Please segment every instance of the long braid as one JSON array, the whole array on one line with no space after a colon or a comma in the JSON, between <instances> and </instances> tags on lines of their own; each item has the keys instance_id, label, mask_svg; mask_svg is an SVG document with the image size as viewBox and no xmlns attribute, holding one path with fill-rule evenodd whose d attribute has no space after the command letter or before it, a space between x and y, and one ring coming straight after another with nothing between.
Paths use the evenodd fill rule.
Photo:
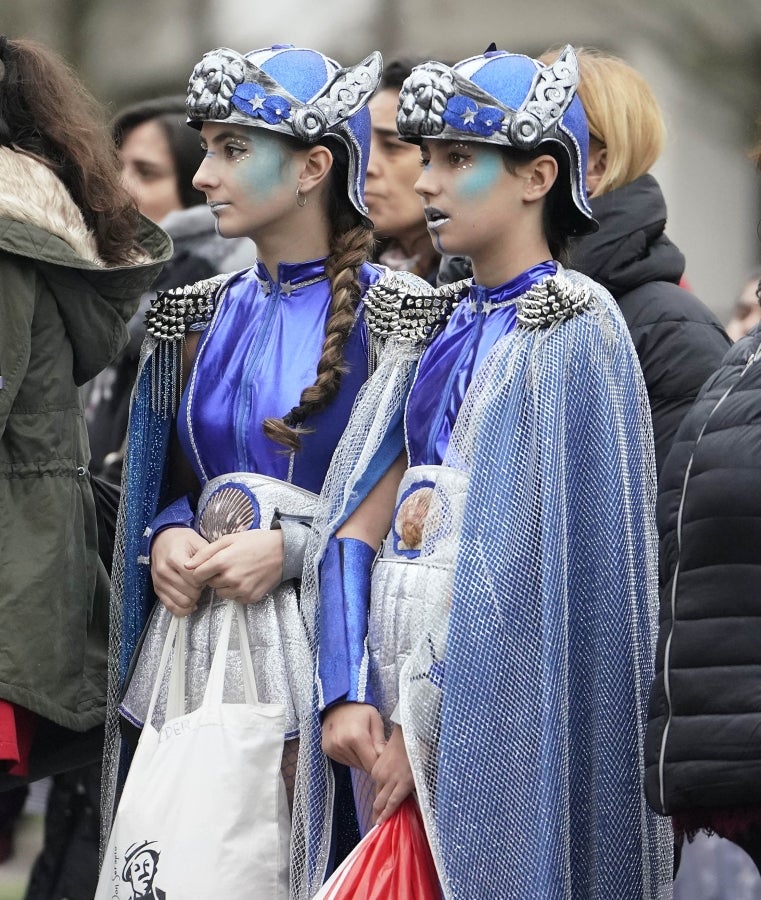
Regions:
<instances>
[{"instance_id":1,"label":"long braid","mask_svg":"<svg viewBox=\"0 0 761 900\"><path fill-rule=\"evenodd\" d=\"M360 268L369 257L373 244L373 231L364 225L356 224L348 230L333 234L330 253L326 263L326 273L331 281L332 299L326 324L325 336L315 382L302 392L299 403L283 418L268 418L263 422L264 434L290 450L300 450L300 435L309 431L302 424L307 417L325 409L335 397L339 389L342 375L346 370L343 352L354 322L356 308L361 292L358 276Z\"/></svg>"}]
</instances>

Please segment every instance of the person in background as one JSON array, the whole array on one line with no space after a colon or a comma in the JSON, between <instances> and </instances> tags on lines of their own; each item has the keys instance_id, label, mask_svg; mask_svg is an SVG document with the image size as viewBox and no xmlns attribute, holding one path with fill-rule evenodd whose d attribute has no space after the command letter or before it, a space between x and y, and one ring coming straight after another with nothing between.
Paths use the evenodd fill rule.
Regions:
<instances>
[{"instance_id":1,"label":"person in background","mask_svg":"<svg viewBox=\"0 0 761 900\"><path fill-rule=\"evenodd\" d=\"M256 254L249 240L227 240L216 233L214 217L201 192L192 187L192 179L203 156L197 136L187 125L183 95L170 95L139 102L124 108L110 124L121 167L121 182L143 215L162 226L173 240L173 252L149 290L142 295L138 309L128 323L129 342L119 356L82 389L91 451L91 470L101 489L104 504L101 509L111 540L99 543L100 556L111 573L112 541L131 391L136 377L140 350L145 334L145 315L157 292L252 264ZM33 865L26 900L55 900L60 896L91 895L97 882L101 759L93 764L54 776L47 799L45 837L41 852Z\"/></svg>"},{"instance_id":2,"label":"person in background","mask_svg":"<svg viewBox=\"0 0 761 900\"><path fill-rule=\"evenodd\" d=\"M661 474L657 509L661 563L661 610L655 680L651 692L647 729L645 782L649 805L663 816L671 816L677 838L692 838L699 831L729 839L743 849L761 872L761 556L758 549L761 532L761 425L761 366L759 359L761 328L758 324L732 346L715 372L708 378L679 429ZM753 155L761 171L761 139ZM711 860L708 852L706 860L694 859L697 867ZM722 896L734 897L730 886Z\"/></svg>"},{"instance_id":3,"label":"person in background","mask_svg":"<svg viewBox=\"0 0 761 900\"><path fill-rule=\"evenodd\" d=\"M162 230L141 216L121 184L116 152L101 109L66 62L42 44L0 36L0 52L0 442L0 791L99 758L105 706L108 576L98 555L97 502L88 470L90 453L79 388L112 360L127 340L126 323L170 254L171 242Z\"/></svg>"},{"instance_id":4,"label":"person in background","mask_svg":"<svg viewBox=\"0 0 761 900\"><path fill-rule=\"evenodd\" d=\"M118 359L85 388L87 420L91 446L93 471L114 484L120 481L130 395L136 375L140 348L145 335L145 314L158 292L253 265L256 250L246 238L228 240L217 234L214 216L206 204L204 194L193 187L192 180L203 157L197 137L187 125L184 95L169 95L138 102L123 109L112 122L112 130L122 167L122 182L144 216L161 225L173 240L172 258L163 268L151 291L145 294L135 315L129 324L130 341Z\"/></svg>"},{"instance_id":5,"label":"person in background","mask_svg":"<svg viewBox=\"0 0 761 900\"><path fill-rule=\"evenodd\" d=\"M216 221L203 193L193 186L193 178L204 155L196 136L188 127L184 95L171 95L139 102L124 109L113 119L112 128L122 166L122 181L143 214L161 225L173 239L174 249L172 259L163 270L156 291L193 283L216 274L232 272L253 264L256 250L246 238L228 239L217 233Z\"/></svg>"},{"instance_id":6,"label":"person in background","mask_svg":"<svg viewBox=\"0 0 761 900\"><path fill-rule=\"evenodd\" d=\"M200 148L187 128L183 95L172 95L153 98L130 105L117 114L112 124L112 128L122 166L122 183L134 199L142 213L153 221L160 222L171 212L204 203L204 195L193 187L192 180L201 158Z\"/></svg>"},{"instance_id":7,"label":"person in background","mask_svg":"<svg viewBox=\"0 0 761 900\"><path fill-rule=\"evenodd\" d=\"M761 301L759 297L759 288L761 276L761 268L756 268L751 271L744 282L733 308L731 317L726 327L727 333L731 340L737 341L751 330L761 319Z\"/></svg>"},{"instance_id":8,"label":"person in background","mask_svg":"<svg viewBox=\"0 0 761 900\"><path fill-rule=\"evenodd\" d=\"M420 171L419 152L414 146L401 140L397 134L396 117L400 88L416 63L410 60L395 60L385 65L380 87L369 103L372 126L371 149L368 164L365 195L378 243L375 256L378 262L392 269L411 271L435 285L440 258L431 241L421 201L413 189Z\"/></svg>"},{"instance_id":9,"label":"person in background","mask_svg":"<svg viewBox=\"0 0 761 900\"><path fill-rule=\"evenodd\" d=\"M314 891L326 862L321 816L331 792L314 761L324 752L370 779L375 789L359 818L384 823L415 790L445 898L530 897L658 897L671 885L671 842L668 827L646 808L641 779L646 698L651 675L657 593L654 529L655 466L647 396L638 361L620 311L604 287L564 266L569 238L596 230L584 187L588 126L576 90L579 69L571 46L551 65L492 47L451 67L433 60L415 68L402 89L397 120L400 136L420 146L422 170L414 187L423 200L431 237L440 253L466 255L472 262L473 282L439 288L432 298L405 298L399 329L355 409L336 452L313 526L316 563L303 574L301 608L319 635L315 731L300 761L309 882L298 896Z\"/></svg>"},{"instance_id":10,"label":"person in background","mask_svg":"<svg viewBox=\"0 0 761 900\"><path fill-rule=\"evenodd\" d=\"M641 364L648 391L654 431L657 467L660 474L680 425L706 379L717 369L731 342L714 314L684 286L685 257L667 236L667 208L660 186L650 171L662 153L667 133L662 112L653 92L643 75L622 59L599 50L581 49L579 53L580 76L579 96L585 108L590 127L590 150L587 168L587 186L593 211L600 224L599 231L576 242L571 249L571 264L606 286L615 298L625 318ZM675 846L678 869L681 843Z\"/></svg>"},{"instance_id":11,"label":"person in background","mask_svg":"<svg viewBox=\"0 0 761 900\"><path fill-rule=\"evenodd\" d=\"M679 425L707 377L717 368L730 342L719 321L706 306L681 285L686 258L666 235L667 209L661 189L650 170L663 150L666 132L661 109L645 77L622 59L597 50L582 48L578 51L580 73L579 94L587 116L590 132L586 182L592 211L600 226L598 231L571 244L571 265L607 288L619 305L638 354L648 391L654 430L657 469L659 473ZM551 60L553 53L548 51L542 58Z\"/></svg>"}]
</instances>

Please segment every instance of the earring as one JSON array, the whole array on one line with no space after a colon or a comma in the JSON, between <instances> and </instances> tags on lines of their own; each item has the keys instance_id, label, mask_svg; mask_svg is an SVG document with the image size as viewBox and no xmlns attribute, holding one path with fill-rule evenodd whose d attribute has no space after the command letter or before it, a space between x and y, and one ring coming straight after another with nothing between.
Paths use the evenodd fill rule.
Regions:
<instances>
[{"instance_id":1,"label":"earring","mask_svg":"<svg viewBox=\"0 0 761 900\"><path fill-rule=\"evenodd\" d=\"M307 196L302 194L300 190L300 185L297 184L296 193L296 203L299 208L304 208L307 203Z\"/></svg>"}]
</instances>

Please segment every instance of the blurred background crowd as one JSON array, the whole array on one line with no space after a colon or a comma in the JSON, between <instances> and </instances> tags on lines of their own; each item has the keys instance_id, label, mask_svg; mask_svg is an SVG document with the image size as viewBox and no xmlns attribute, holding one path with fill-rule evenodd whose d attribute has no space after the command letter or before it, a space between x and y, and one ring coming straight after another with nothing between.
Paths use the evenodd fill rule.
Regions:
<instances>
[{"instance_id":1,"label":"blurred background crowd","mask_svg":"<svg viewBox=\"0 0 761 900\"><path fill-rule=\"evenodd\" d=\"M535 55L556 44L599 47L623 57L646 77L664 111L669 132L665 150L652 171L664 192L669 212L668 233L687 258L686 277L693 291L726 323L761 257L756 236L760 202L759 181L747 154L761 107L761 6L754 0L730 0L722 5L703 0L568 0L537 0L530 4L477 0L324 0L318 6L306 0L283 0L276 4L252 4L236 0L135 0L127 5L94 0L28 0L24 3L3 3L2 26L7 33L38 39L58 50L71 62L97 97L118 109L139 99L184 92L191 63L210 47L228 45L240 51L282 41L314 47L341 60L359 59L376 48L388 59L398 56L460 59L482 51L492 40L500 47Z\"/></svg>"}]
</instances>

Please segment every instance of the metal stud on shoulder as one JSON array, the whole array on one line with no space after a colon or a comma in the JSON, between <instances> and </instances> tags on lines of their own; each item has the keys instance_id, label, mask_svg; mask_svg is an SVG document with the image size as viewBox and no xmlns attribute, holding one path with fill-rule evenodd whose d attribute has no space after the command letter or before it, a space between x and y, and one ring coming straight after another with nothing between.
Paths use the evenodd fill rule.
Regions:
<instances>
[{"instance_id":1,"label":"metal stud on shoulder","mask_svg":"<svg viewBox=\"0 0 761 900\"><path fill-rule=\"evenodd\" d=\"M392 273L368 289L364 299L367 326L372 334L382 338L395 337L414 343L427 341L439 326L446 322L459 301L461 293L470 284L468 279L434 289L426 282L408 273Z\"/></svg>"},{"instance_id":2,"label":"metal stud on shoulder","mask_svg":"<svg viewBox=\"0 0 761 900\"><path fill-rule=\"evenodd\" d=\"M208 322L214 312L214 297L218 289L229 276L221 275L182 287L170 289L159 294L145 317L147 331L157 340L174 342L182 339L191 326Z\"/></svg>"},{"instance_id":3,"label":"metal stud on shoulder","mask_svg":"<svg viewBox=\"0 0 761 900\"><path fill-rule=\"evenodd\" d=\"M590 306L592 294L588 285L572 281L561 274L556 274L531 288L516 301L518 324L524 328L530 329L547 328L557 323L570 319L583 312Z\"/></svg>"}]
</instances>

